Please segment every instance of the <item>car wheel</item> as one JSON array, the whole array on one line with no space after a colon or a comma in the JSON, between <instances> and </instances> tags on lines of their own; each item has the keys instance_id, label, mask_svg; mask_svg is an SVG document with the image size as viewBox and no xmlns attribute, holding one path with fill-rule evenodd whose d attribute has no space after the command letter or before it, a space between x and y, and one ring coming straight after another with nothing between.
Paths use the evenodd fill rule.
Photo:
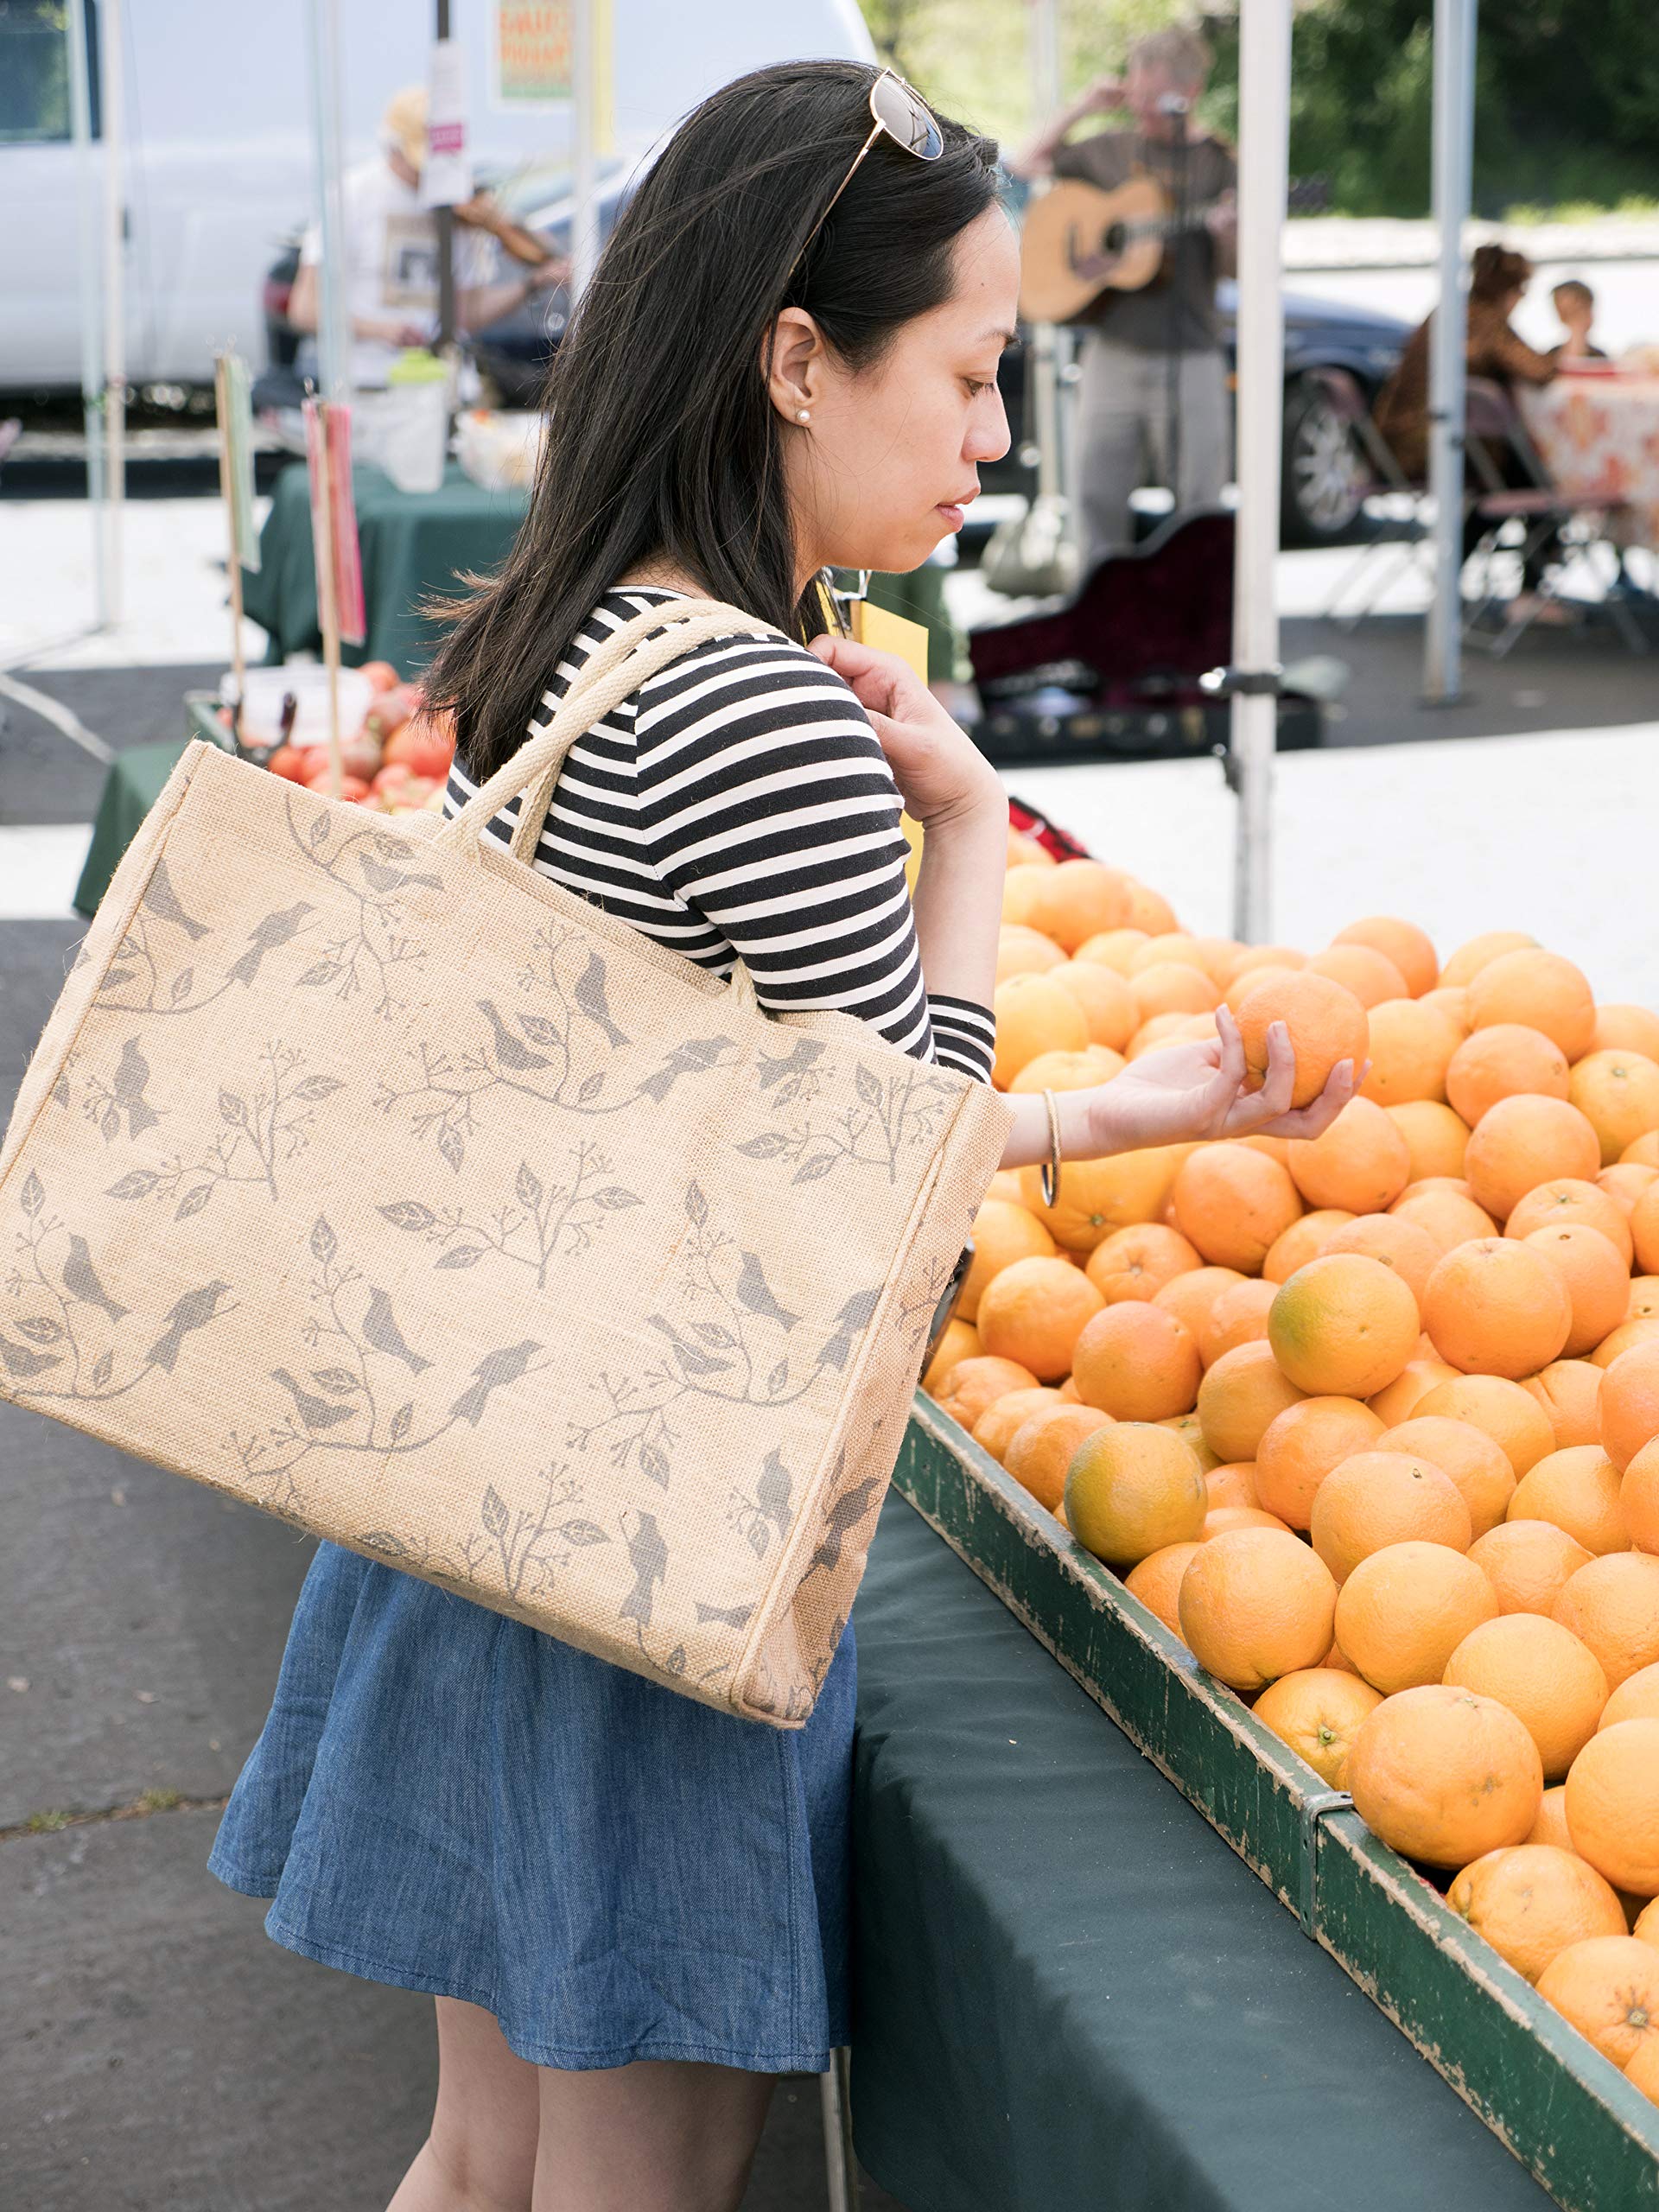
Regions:
<instances>
[{"instance_id":1,"label":"car wheel","mask_svg":"<svg viewBox=\"0 0 1659 2212\"><path fill-rule=\"evenodd\" d=\"M1315 384L1299 378L1287 388L1284 413L1281 504L1281 543L1312 547L1339 541L1350 531L1363 509L1366 471L1348 426Z\"/></svg>"}]
</instances>

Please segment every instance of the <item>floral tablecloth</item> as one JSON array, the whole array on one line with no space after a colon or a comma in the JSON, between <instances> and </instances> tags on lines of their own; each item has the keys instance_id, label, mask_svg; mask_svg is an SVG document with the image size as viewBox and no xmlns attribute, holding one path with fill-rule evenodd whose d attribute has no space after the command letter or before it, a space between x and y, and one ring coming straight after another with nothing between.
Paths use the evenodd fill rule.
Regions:
<instances>
[{"instance_id":1,"label":"floral tablecloth","mask_svg":"<svg viewBox=\"0 0 1659 2212\"><path fill-rule=\"evenodd\" d=\"M1522 388L1519 401L1526 426L1556 486L1567 495L1605 498L1626 503L1630 511L1615 530L1618 538L1659 550L1659 376L1579 377L1568 374L1543 387Z\"/></svg>"}]
</instances>

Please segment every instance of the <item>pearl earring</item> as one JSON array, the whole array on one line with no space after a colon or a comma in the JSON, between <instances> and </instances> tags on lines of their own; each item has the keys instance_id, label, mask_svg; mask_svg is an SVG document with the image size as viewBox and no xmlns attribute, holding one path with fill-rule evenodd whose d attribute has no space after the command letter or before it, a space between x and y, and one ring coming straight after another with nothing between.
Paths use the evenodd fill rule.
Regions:
<instances>
[{"instance_id":1,"label":"pearl earring","mask_svg":"<svg viewBox=\"0 0 1659 2212\"><path fill-rule=\"evenodd\" d=\"M810 410L804 408L798 410L797 418L798 422L804 424L810 421Z\"/></svg>"}]
</instances>

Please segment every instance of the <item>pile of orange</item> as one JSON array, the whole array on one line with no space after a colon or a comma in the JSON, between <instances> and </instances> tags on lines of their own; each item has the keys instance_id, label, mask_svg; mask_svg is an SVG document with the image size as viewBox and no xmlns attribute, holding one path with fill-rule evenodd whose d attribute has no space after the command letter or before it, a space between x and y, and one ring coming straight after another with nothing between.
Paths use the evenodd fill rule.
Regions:
<instances>
[{"instance_id":1,"label":"pile of orange","mask_svg":"<svg viewBox=\"0 0 1659 2212\"><path fill-rule=\"evenodd\" d=\"M1185 933L1166 901L1128 874L1011 838L997 992L997 1086L1015 1091L1096 1084L1156 1046L1214 1036L1219 1004L1238 1020L1253 1088L1263 1078L1271 1024L1287 1026L1301 1104L1343 1058L1372 1063L1360 1095L1320 1138L1176 1145L1065 1166L1056 1204L1045 1205L1035 1167L999 1173L976 1221L974 1265L923 1387L1289 1748L1354 1803L1381 1838L1427 1866L1457 1871L1449 1901L1596 2043L1659 2098L1659 1014L1597 1001L1578 968L1516 932L1491 932L1441 962L1422 931L1387 917L1356 923L1317 955Z\"/></svg>"}]
</instances>

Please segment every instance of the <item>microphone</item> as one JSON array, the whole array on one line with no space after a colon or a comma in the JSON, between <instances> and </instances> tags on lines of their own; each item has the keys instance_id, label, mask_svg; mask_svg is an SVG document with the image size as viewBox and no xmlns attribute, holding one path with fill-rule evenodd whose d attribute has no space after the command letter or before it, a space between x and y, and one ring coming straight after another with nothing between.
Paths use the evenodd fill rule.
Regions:
<instances>
[{"instance_id":1,"label":"microphone","mask_svg":"<svg viewBox=\"0 0 1659 2212\"><path fill-rule=\"evenodd\" d=\"M1192 103L1187 97L1177 92L1170 92L1160 95L1156 103L1157 112L1166 117L1185 117L1190 111Z\"/></svg>"}]
</instances>

